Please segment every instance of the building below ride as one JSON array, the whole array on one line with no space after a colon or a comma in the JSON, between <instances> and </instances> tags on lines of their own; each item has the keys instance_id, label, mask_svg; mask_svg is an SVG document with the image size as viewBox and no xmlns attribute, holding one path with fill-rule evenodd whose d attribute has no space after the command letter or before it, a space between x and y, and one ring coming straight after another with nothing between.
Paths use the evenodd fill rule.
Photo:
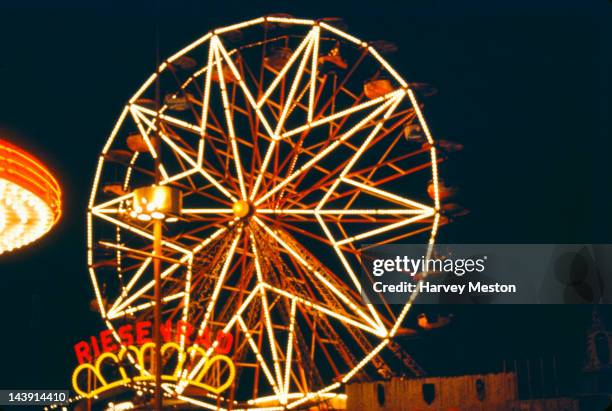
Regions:
<instances>
[{"instance_id":1,"label":"building below ride","mask_svg":"<svg viewBox=\"0 0 612 411\"><path fill-rule=\"evenodd\" d=\"M518 395L518 383L517 374L513 372L482 374L442 377L431 377L411 379L394 378L388 381L380 382L357 383L347 386L347 411L363 410L374 411L561 411L580 411L578 399L568 398L556 398L521 400Z\"/></svg>"},{"instance_id":2,"label":"building below ride","mask_svg":"<svg viewBox=\"0 0 612 411\"><path fill-rule=\"evenodd\" d=\"M587 333L586 361L581 374L577 379L575 391L569 396L557 396L542 398L524 398L520 395L518 374L514 372L438 377L410 378L395 378L385 381L354 383L347 386L346 390L347 398L346 411L551 411L603 411L612 410L612 332L606 328L596 308L593 312L592 324Z\"/></svg>"}]
</instances>

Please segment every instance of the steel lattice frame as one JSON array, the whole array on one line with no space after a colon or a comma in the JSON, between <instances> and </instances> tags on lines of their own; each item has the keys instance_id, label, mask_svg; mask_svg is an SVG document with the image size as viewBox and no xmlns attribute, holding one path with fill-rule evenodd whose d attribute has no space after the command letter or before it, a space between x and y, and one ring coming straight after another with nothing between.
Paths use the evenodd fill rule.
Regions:
<instances>
[{"instance_id":1,"label":"steel lattice frame","mask_svg":"<svg viewBox=\"0 0 612 411\"><path fill-rule=\"evenodd\" d=\"M126 211L133 187L153 184L155 157L160 156L161 183L178 187L184 194L185 209L180 221L165 226L163 271L164 319L188 321L203 330L223 330L234 335L233 357L238 370L237 382L221 398L191 391L183 384L165 386L167 394L208 409L294 409L340 396L342 385L355 378L366 379L372 372L387 377L398 371L387 364L385 347L391 348L416 375L421 369L392 341L410 308L411 300L402 306L362 304L358 275L364 243L381 244L412 236L433 244L440 222L436 148L412 88L373 47L325 22L279 17L264 17L212 31L166 60L128 102L100 155L88 209L88 266L102 318L117 338L118 325L151 315L153 285L151 268L152 224L131 219ZM151 105L156 83L189 104L179 112L164 104L158 111ZM365 78L388 79L393 89L374 98L366 98L362 89ZM427 138L426 145L413 146L402 135L404 126L418 122ZM147 147L139 153L126 150L125 137L139 133ZM180 377L197 374L207 358L186 361ZM339 47L349 65L344 69L322 58ZM248 216L238 217L232 208L240 201L251 209ZM272 60L274 49L292 50L281 63ZM433 181L435 199L428 199L425 186ZM191 69L185 56L205 63ZM109 182L122 187L109 194ZM161 144L154 147L154 135L161 137Z\"/></svg>"}]
</instances>

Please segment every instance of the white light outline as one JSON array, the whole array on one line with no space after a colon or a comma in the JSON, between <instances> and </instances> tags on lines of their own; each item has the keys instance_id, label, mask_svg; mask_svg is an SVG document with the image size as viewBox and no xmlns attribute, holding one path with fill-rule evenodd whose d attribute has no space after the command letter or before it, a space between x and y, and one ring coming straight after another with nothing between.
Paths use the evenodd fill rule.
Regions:
<instances>
[{"instance_id":1,"label":"white light outline","mask_svg":"<svg viewBox=\"0 0 612 411\"><path fill-rule=\"evenodd\" d=\"M304 49L309 47L311 43L311 38L313 34L312 29L305 37L276 77L270 85L264 94L257 103L257 108L261 108L264 104L290 68L297 59ZM272 139L267 150L259 172L249 197L249 201L253 201L256 196L265 174L274 149L280 137L274 132L271 135Z\"/></svg>"},{"instance_id":2,"label":"white light outline","mask_svg":"<svg viewBox=\"0 0 612 411\"><path fill-rule=\"evenodd\" d=\"M384 110L388 105L392 104L393 99L390 99L382 104L376 109L345 133L299 168L276 185L255 201L255 206L259 206L266 200L284 187L305 171L309 170L313 165L326 156L334 150L345 141L351 137L365 126L370 121Z\"/></svg>"},{"instance_id":3,"label":"white light outline","mask_svg":"<svg viewBox=\"0 0 612 411\"><path fill-rule=\"evenodd\" d=\"M229 106L229 98L223 71L222 60L217 45L219 41L217 36L213 36L211 43L211 47L214 47L215 58L215 62L217 69L224 112L230 140L236 174L238 179L242 200L246 201L247 197L246 190L239 151L238 149L232 116Z\"/></svg>"},{"instance_id":4,"label":"white light outline","mask_svg":"<svg viewBox=\"0 0 612 411\"><path fill-rule=\"evenodd\" d=\"M369 326L356 322L356 326L374 334L379 336L387 332L385 331L381 331L377 323L363 312L358 306L326 279L324 275L318 271L315 267L311 266L301 255L290 246L260 219L254 215L253 219L261 227L285 249L290 254L301 263L303 267L307 269L323 284L335 295L343 302L351 308L355 313L369 324Z\"/></svg>"},{"instance_id":5,"label":"white light outline","mask_svg":"<svg viewBox=\"0 0 612 411\"><path fill-rule=\"evenodd\" d=\"M260 295L262 303L262 310L264 314L265 326L268 336L268 340L273 359L275 375L276 375L276 382L279 387L283 387L282 378L278 354L276 348L277 346L273 328L268 301L265 293L265 289L261 286L260 291ZM254 262L259 283L264 283L262 270L260 261L261 260L253 237L251 233L251 247L254 257Z\"/></svg>"}]
</instances>

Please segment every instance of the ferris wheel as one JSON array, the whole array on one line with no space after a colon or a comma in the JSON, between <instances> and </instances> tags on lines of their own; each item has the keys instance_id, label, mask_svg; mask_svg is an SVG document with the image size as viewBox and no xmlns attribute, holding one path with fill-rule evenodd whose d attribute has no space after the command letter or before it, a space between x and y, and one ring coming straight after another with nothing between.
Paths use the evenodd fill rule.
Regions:
<instances>
[{"instance_id":1,"label":"ferris wheel","mask_svg":"<svg viewBox=\"0 0 612 411\"><path fill-rule=\"evenodd\" d=\"M364 264L363 252L372 246L405 240L433 244L441 223L437 165L440 160L416 96L419 85L405 81L382 56L391 47L381 42L366 43L345 32L336 20L309 20L270 15L212 31L165 60L128 101L100 155L88 208L88 261L98 312L119 343L121 326L151 317L154 304L153 256L154 221L162 221L161 285L163 322L189 325L191 338L182 333L176 342L186 353L188 345L202 345L203 350L177 362L164 355L164 373L175 376L163 384L167 397L207 409L303 409L318 403L342 402L345 383L404 373L423 374L417 363L394 341L409 310L412 296L402 305L364 304L359 277ZM207 363L221 343L214 335L231 336L225 340L234 367L219 363L208 370ZM147 193L159 187L174 205L171 211L159 209ZM189 385L205 368L210 372L202 377L210 386L229 384L216 392Z\"/></svg>"}]
</instances>

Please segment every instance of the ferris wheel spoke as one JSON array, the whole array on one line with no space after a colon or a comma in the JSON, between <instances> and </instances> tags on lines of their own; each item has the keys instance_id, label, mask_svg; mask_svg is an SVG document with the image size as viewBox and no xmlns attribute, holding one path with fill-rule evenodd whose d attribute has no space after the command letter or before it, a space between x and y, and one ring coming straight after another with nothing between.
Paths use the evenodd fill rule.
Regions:
<instances>
[{"instance_id":1,"label":"ferris wheel spoke","mask_svg":"<svg viewBox=\"0 0 612 411\"><path fill-rule=\"evenodd\" d=\"M392 144L376 164L367 166L357 170L351 170L355 166L354 162L360 155L357 148L355 150L356 154L351 158L326 175L311 187L304 190L298 195L288 201L289 204L294 204L318 189L323 189L324 185L333 184L327 195L334 194L334 201L350 194L351 198L345 207L351 207L357 197L361 193L359 189L355 187L352 193L346 191L340 195L334 192L340 182L336 180L330 182L330 178L338 173L343 177L347 176L364 179L370 185L375 186L416 172L428 166L428 163L410 168L406 170L400 168L395 163L415 156L426 152L428 150L419 150L385 161L386 157L394 144ZM387 166L393 169L393 174L382 179L378 180L374 180L375 173ZM390 130L387 130L377 135L371 144L376 144L377 141L387 136ZM393 143L395 143L400 136L398 136Z\"/></svg>"},{"instance_id":2,"label":"ferris wheel spoke","mask_svg":"<svg viewBox=\"0 0 612 411\"><path fill-rule=\"evenodd\" d=\"M277 396L282 396L282 385L279 385L279 381L274 376L262 352L255 341L246 323L242 317L244 313L250 306L258 294L259 296L263 287L259 283L255 288L250 291L249 295L224 327L223 332L228 333L237 324L248 344L254 354L259 365L263 371L268 382ZM193 379L199 372L213 352L218 342L214 342L212 346L208 349L203 357L195 365L191 370L184 370L182 376L189 374L189 379ZM184 379L179 385L178 393L182 392L187 383Z\"/></svg>"},{"instance_id":3,"label":"ferris wheel spoke","mask_svg":"<svg viewBox=\"0 0 612 411\"><path fill-rule=\"evenodd\" d=\"M422 148L393 158L385 157L380 159L380 162L374 165L370 165L350 172L346 174L349 178L358 177L365 179L367 181L373 181L376 173L387 167L392 168L395 173L392 178L398 178L409 175L421 170L425 167L429 166L429 162L425 162L424 164L408 169L401 169L401 162L423 154L428 154L429 150Z\"/></svg>"},{"instance_id":4,"label":"ferris wheel spoke","mask_svg":"<svg viewBox=\"0 0 612 411\"><path fill-rule=\"evenodd\" d=\"M108 311L111 312L116 312L118 305L122 303L125 298L127 298L128 294L132 289L137 282L141 277L152 261L152 257L147 257L144 261L136 271L126 286L122 290L121 294L110 308Z\"/></svg>"},{"instance_id":5,"label":"ferris wheel spoke","mask_svg":"<svg viewBox=\"0 0 612 411\"><path fill-rule=\"evenodd\" d=\"M318 72L317 68L319 56L320 30L320 26L314 26L313 29L313 50L311 62L311 69L310 88L309 93L308 114L307 119L308 123L312 123L313 115L315 108L315 100L317 77Z\"/></svg>"},{"instance_id":6,"label":"ferris wheel spoke","mask_svg":"<svg viewBox=\"0 0 612 411\"><path fill-rule=\"evenodd\" d=\"M221 56L217 46L218 42L218 38L214 37L211 43L215 45L214 53L215 55L215 61L219 82L222 101L230 142L236 175L238 179L241 195L243 200L247 199L246 189L243 174L241 160L236 139L232 114L230 110L230 102L228 94L227 87L224 75Z\"/></svg>"},{"instance_id":7,"label":"ferris wheel spoke","mask_svg":"<svg viewBox=\"0 0 612 411\"><path fill-rule=\"evenodd\" d=\"M257 104L252 94L249 90L242 76L221 42L218 39L215 44L217 48L216 52L221 54L237 81L251 107L255 112L259 121L264 127L271 139L270 147L265 157L264 162L261 168L265 173L276 139L276 135L266 118L261 109L261 106ZM258 176L250 194L249 198L251 201L261 183L262 174L261 172Z\"/></svg>"},{"instance_id":8,"label":"ferris wheel spoke","mask_svg":"<svg viewBox=\"0 0 612 411\"><path fill-rule=\"evenodd\" d=\"M338 289L321 273L309 263L295 250L290 246L276 233L272 230L258 218L254 216L254 219L260 227L261 227L280 244L283 249L284 249L298 261L310 272L330 291L344 303L354 312L366 322L368 326L359 323L360 327L364 327L375 334L381 334L382 330L378 329L378 326L374 320L367 315L358 307L356 303Z\"/></svg>"},{"instance_id":9,"label":"ferris wheel spoke","mask_svg":"<svg viewBox=\"0 0 612 411\"><path fill-rule=\"evenodd\" d=\"M387 120L389 117L397 107L401 101L401 98L397 98L385 113L383 120L379 122L368 136L365 141L352 156L341 172L338 178L330 188L321 201L321 206L325 203L331 194L335 191L337 187L346 175L352 168L369 146L372 141L384 125L384 120Z\"/></svg>"},{"instance_id":10,"label":"ferris wheel spoke","mask_svg":"<svg viewBox=\"0 0 612 411\"><path fill-rule=\"evenodd\" d=\"M266 300L262 305L263 311L266 316L266 324L268 340L272 354L274 365L281 394L280 400L281 404L286 404L290 396L290 382L292 377L300 390L304 389L297 377L297 371L292 370L294 348L297 350L294 346L299 343L295 334L296 319L297 311L297 299L290 299L290 303L287 308L288 313L283 313L285 305L278 298L283 296L272 293L278 297L272 305L267 304L268 299L266 285L262 271L260 250L255 244L255 237L251 234L251 241L253 252L257 266L258 276L261 291L262 301ZM289 324L287 334L286 346L283 347L275 335L284 332L279 330L274 332L271 318L274 311ZM279 375L283 365L284 360L284 375ZM282 353L283 357L278 357ZM277 369L277 364L279 364L279 369Z\"/></svg>"},{"instance_id":11,"label":"ferris wheel spoke","mask_svg":"<svg viewBox=\"0 0 612 411\"><path fill-rule=\"evenodd\" d=\"M157 159L158 155L156 150L152 143L147 131L145 130L140 117L139 112L132 107L130 107L130 112L134 121L136 124L139 131L145 142L147 147L150 154L153 159Z\"/></svg>"},{"instance_id":12,"label":"ferris wheel spoke","mask_svg":"<svg viewBox=\"0 0 612 411\"><path fill-rule=\"evenodd\" d=\"M194 171L199 173L223 194L233 202L237 199L218 181L202 167L197 164L197 160L195 160L181 149L172 139L167 136L164 132L160 131L159 134L163 141L177 154L193 167ZM182 173L176 174L187 176L192 174L190 169ZM154 123L150 122L150 128L157 129ZM147 119L145 120L148 122L151 120ZM168 180L171 178L165 178Z\"/></svg>"},{"instance_id":13,"label":"ferris wheel spoke","mask_svg":"<svg viewBox=\"0 0 612 411\"><path fill-rule=\"evenodd\" d=\"M318 214L316 217L325 234L333 246L334 250L339 258L345 270L349 276L356 290L361 294L362 292L362 288L361 284L352 268L343 253L340 249L339 246L333 237L329 229L321 217ZM379 329L387 331L386 330L385 326L377 312L371 304L366 304L368 310L376 322Z\"/></svg>"},{"instance_id":14,"label":"ferris wheel spoke","mask_svg":"<svg viewBox=\"0 0 612 411\"><path fill-rule=\"evenodd\" d=\"M338 177L327 191L317 206L317 209L321 209L331 196L336 190L343 179L350 170L369 146L371 142L379 132L383 126L385 120L387 120L395 110L401 101L401 97L395 97L383 117L382 121L379 121L369 134L364 143L360 146L343 167Z\"/></svg>"},{"instance_id":15,"label":"ferris wheel spoke","mask_svg":"<svg viewBox=\"0 0 612 411\"><path fill-rule=\"evenodd\" d=\"M119 210L117 207L110 207L112 206L120 204L133 198L133 193L127 193L129 194L122 195L113 199L97 205L94 205L91 207L92 211L102 212L115 213Z\"/></svg>"},{"instance_id":16,"label":"ferris wheel spoke","mask_svg":"<svg viewBox=\"0 0 612 411\"><path fill-rule=\"evenodd\" d=\"M224 226L220 228L206 238L201 241L192 251L194 255L198 253L211 243L213 241L220 237L219 236L227 231L229 227L230 227L234 224L228 224L228 226Z\"/></svg>"},{"instance_id":17,"label":"ferris wheel spoke","mask_svg":"<svg viewBox=\"0 0 612 411\"><path fill-rule=\"evenodd\" d=\"M268 366L256 344L247 326L241 316L237 316L237 321L241 329L248 341L251 348L255 355L257 360L261 367L269 383L277 396L282 396L282 392L279 388L278 384Z\"/></svg>"},{"instance_id":18,"label":"ferris wheel spoke","mask_svg":"<svg viewBox=\"0 0 612 411\"><path fill-rule=\"evenodd\" d=\"M293 299L291 302L289 327L287 347L286 351L285 368L283 391L286 397L289 393L290 380L291 376L291 368L293 353L293 343L295 331L297 308L297 300Z\"/></svg>"},{"instance_id":19,"label":"ferris wheel spoke","mask_svg":"<svg viewBox=\"0 0 612 411\"><path fill-rule=\"evenodd\" d=\"M319 312L324 315L334 318L342 323L348 324L367 332L372 335L381 336L382 332L380 329L373 328L369 325L366 325L348 316L338 313L335 311L320 304L298 296L293 295L286 291L266 283L262 283L262 286L278 294L291 300L294 300L307 307Z\"/></svg>"},{"instance_id":20,"label":"ferris wheel spoke","mask_svg":"<svg viewBox=\"0 0 612 411\"><path fill-rule=\"evenodd\" d=\"M351 157L337 166L334 170L323 173L322 177L316 182L296 196L293 196L292 200L297 201L307 195L318 189L323 190L326 185L331 185L316 208L319 208L327 201L330 195L334 194L340 180L353 166L363 153L370 145L373 139L378 138L384 123L390 116L397 107L402 98L396 96L393 103L385 113L381 121L378 121L364 142L358 148L352 145L347 141L342 142L355 152ZM297 188L300 184L306 178L307 173L303 173L294 184ZM331 180L333 177L339 175L340 178L336 178L335 180Z\"/></svg>"},{"instance_id":21,"label":"ferris wheel spoke","mask_svg":"<svg viewBox=\"0 0 612 411\"><path fill-rule=\"evenodd\" d=\"M241 237L242 229L239 227L232 242L225 258L225 260L209 302L206 309L203 319L199 328L202 332L206 327L209 320L212 315L220 292L235 252L239 241Z\"/></svg>"},{"instance_id":22,"label":"ferris wheel spoke","mask_svg":"<svg viewBox=\"0 0 612 411\"><path fill-rule=\"evenodd\" d=\"M212 43L209 43L208 58L206 66L207 70L206 71L203 99L201 112L200 139L198 143L198 148L197 163L201 166L204 158L205 140L208 123L208 116L210 97L212 79L212 75L214 52L214 47Z\"/></svg>"},{"instance_id":23,"label":"ferris wheel spoke","mask_svg":"<svg viewBox=\"0 0 612 411\"><path fill-rule=\"evenodd\" d=\"M314 216L318 215L323 216L335 216L354 215L358 216L367 215L367 216L374 215L407 215L422 214L423 211L416 209L304 209L294 208L284 209L280 208L276 209L267 209L257 209L257 213L264 214L287 215L301 215Z\"/></svg>"},{"instance_id":24,"label":"ferris wheel spoke","mask_svg":"<svg viewBox=\"0 0 612 411\"><path fill-rule=\"evenodd\" d=\"M181 316L181 320L185 323L189 323L189 310L191 298L191 288L193 272L193 255L191 255L188 260L188 266L186 272L186 278L183 293L182 309ZM182 351L184 351L187 340L185 333L181 333L180 338L179 344Z\"/></svg>"},{"instance_id":25,"label":"ferris wheel spoke","mask_svg":"<svg viewBox=\"0 0 612 411\"><path fill-rule=\"evenodd\" d=\"M160 130L158 134L161 138L173 151L176 154L192 167L192 168L180 172L173 176L168 176L166 172L163 170L164 177L163 182L173 182L183 178L187 178L195 173L199 173L202 175L222 193L232 201L236 200L234 196L228 191L215 179L206 171L197 164L197 159L193 158L180 147L165 133ZM154 124L153 120L146 117L141 113L136 110L136 115L144 121L152 130L157 131L158 127Z\"/></svg>"},{"instance_id":26,"label":"ferris wheel spoke","mask_svg":"<svg viewBox=\"0 0 612 411\"><path fill-rule=\"evenodd\" d=\"M277 139L274 138L269 144L268 148L265 155L258 174L255 181L253 188L249 197L249 201L253 201L256 195L261 184L267 169L273 153L277 143Z\"/></svg>"},{"instance_id":27,"label":"ferris wheel spoke","mask_svg":"<svg viewBox=\"0 0 612 411\"><path fill-rule=\"evenodd\" d=\"M157 118L162 121L169 124L174 125L178 127L186 130L198 135L202 132L202 129L198 126L188 122L166 114L155 111L137 104L132 104L131 109L138 113L140 116L144 116L148 115L152 118Z\"/></svg>"},{"instance_id":28,"label":"ferris wheel spoke","mask_svg":"<svg viewBox=\"0 0 612 411\"><path fill-rule=\"evenodd\" d=\"M332 195L334 194L341 183L347 183L357 187L364 191L382 198L396 202L399 202L411 208L407 210L410 214L416 214L416 216L411 218L407 218L391 224L350 237L340 241L335 240L329 229L319 214L316 217L326 235L332 243L336 252L355 285L360 291L361 287L355 275L338 246L346 244L356 240L364 239L414 222L433 215L433 209L418 203L393 194L381 189L369 186L350 179L345 178L368 147L383 125L383 122L379 122L369 135L363 144L343 167L338 178L327 191L317 206L315 210L321 210ZM384 115L384 119L389 118L402 99L397 97L395 101Z\"/></svg>"},{"instance_id":29,"label":"ferris wheel spoke","mask_svg":"<svg viewBox=\"0 0 612 411\"><path fill-rule=\"evenodd\" d=\"M275 130L274 131L274 135L279 136L284 128L285 122L291 110L295 104L297 104L298 100L294 99L297 91L302 79L303 74L315 41L314 39L317 32L315 28L311 33L311 37L295 74L288 94Z\"/></svg>"},{"instance_id":30,"label":"ferris wheel spoke","mask_svg":"<svg viewBox=\"0 0 612 411\"><path fill-rule=\"evenodd\" d=\"M222 214L232 214L233 212L234 211L230 208L184 208L182 211L183 214L211 214L215 215Z\"/></svg>"},{"instance_id":31,"label":"ferris wheel spoke","mask_svg":"<svg viewBox=\"0 0 612 411\"><path fill-rule=\"evenodd\" d=\"M106 319L112 320L128 315L132 314L151 308L155 306L155 302L151 301L139 305L127 308L121 309L109 310ZM185 292L182 291L177 293L166 296L162 298L162 303L167 303L185 296Z\"/></svg>"},{"instance_id":32,"label":"ferris wheel spoke","mask_svg":"<svg viewBox=\"0 0 612 411\"><path fill-rule=\"evenodd\" d=\"M338 139L321 151L289 176L287 177L270 190L256 200L255 205L258 206L273 195L284 188L288 184L295 180L300 175L309 170L315 164L333 151L345 141L361 130L364 126L390 106L394 102L394 98L386 101L360 121L348 131L341 135Z\"/></svg>"},{"instance_id":33,"label":"ferris wheel spoke","mask_svg":"<svg viewBox=\"0 0 612 411\"><path fill-rule=\"evenodd\" d=\"M158 134L166 144L173 149L173 151L181 157L195 169L197 166L196 162L190 155L186 153L184 149L180 147L164 132L162 128L157 126L155 122L154 118L147 117L142 113L137 110L134 111L140 119L146 123L150 130L157 132Z\"/></svg>"},{"instance_id":34,"label":"ferris wheel spoke","mask_svg":"<svg viewBox=\"0 0 612 411\"><path fill-rule=\"evenodd\" d=\"M434 208L420 203L415 201L384 190L370 185L364 184L352 179L342 177L341 181L354 186L364 191L388 201L399 204L402 204L408 207L415 208L423 211L424 212L430 212L434 211Z\"/></svg>"},{"instance_id":35,"label":"ferris wheel spoke","mask_svg":"<svg viewBox=\"0 0 612 411\"><path fill-rule=\"evenodd\" d=\"M265 92L262 97L258 100L257 105L260 109L263 106L279 84L284 78L291 67L311 41L313 34L312 29L304 38L275 78L274 79Z\"/></svg>"},{"instance_id":36,"label":"ferris wheel spoke","mask_svg":"<svg viewBox=\"0 0 612 411\"><path fill-rule=\"evenodd\" d=\"M92 210L92 214L114 225L136 234L149 240L153 242L153 234L133 225L128 224L113 217L99 210ZM174 250L185 255L189 255L191 252L188 248L181 244L180 245L173 242L168 241L167 239L162 239L162 245Z\"/></svg>"},{"instance_id":37,"label":"ferris wheel spoke","mask_svg":"<svg viewBox=\"0 0 612 411\"><path fill-rule=\"evenodd\" d=\"M216 45L224 60L232 72L251 107L256 113L259 120L263 125L266 131L271 136L275 135L269 123L255 100L255 99L247 86L243 77L220 40L217 40Z\"/></svg>"},{"instance_id":38,"label":"ferris wheel spoke","mask_svg":"<svg viewBox=\"0 0 612 411\"><path fill-rule=\"evenodd\" d=\"M234 314L229 320L222 330L224 333L228 333L238 322L241 317L259 293L261 286L259 283L250 291L247 297L238 308ZM184 377L189 375L189 379L193 379L195 375L197 375L208 359L213 353L219 342L215 341L205 352L205 356L198 361L192 368L191 370L184 369L181 373L183 379L179 383L179 394L185 388L187 383ZM202 327L198 332L197 336L202 336L203 332ZM198 347L197 343L193 344Z\"/></svg>"},{"instance_id":39,"label":"ferris wheel spoke","mask_svg":"<svg viewBox=\"0 0 612 411\"><path fill-rule=\"evenodd\" d=\"M315 102L314 97L317 79L315 71L311 72L310 80L296 96L303 75L311 53L313 54L311 60L316 63L310 63L316 65L319 40L318 34L320 29L315 26L312 33L312 38L306 49L292 83L288 95L277 123L276 129L274 135L278 137L285 128L285 124L290 114L293 113L296 107L304 109L308 114L308 122L312 116L313 106ZM285 164L290 163L287 173L291 174L297 161L299 152L298 148L302 146L302 139L292 149L292 155L289 155L278 169L282 169ZM300 103L307 91L310 91L309 98L309 104L306 108ZM284 196L284 191L281 191L280 197Z\"/></svg>"},{"instance_id":40,"label":"ferris wheel spoke","mask_svg":"<svg viewBox=\"0 0 612 411\"><path fill-rule=\"evenodd\" d=\"M414 217L402 220L395 223L391 224L358 234L344 239L336 242L337 245L343 245L368 238L385 233L392 230L420 221L430 217L434 216L435 212L436 211L432 211L421 214Z\"/></svg>"},{"instance_id":41,"label":"ferris wheel spoke","mask_svg":"<svg viewBox=\"0 0 612 411\"><path fill-rule=\"evenodd\" d=\"M180 157L181 157L193 167L195 168L197 164L193 157L187 154L184 150L188 150L195 154L195 152L190 148L184 147L179 147L173 140L182 141L184 145L186 145L183 140L178 134L174 133L172 134L172 138L168 136L167 131L166 133L167 128L164 128L163 122L159 122L159 128L155 121L156 121L155 112L152 112L152 117L147 117L144 111L137 110L135 109L134 111L140 119L146 123L150 130L155 131L172 149L177 150Z\"/></svg>"},{"instance_id":42,"label":"ferris wheel spoke","mask_svg":"<svg viewBox=\"0 0 612 411\"><path fill-rule=\"evenodd\" d=\"M286 74L289 69L297 59L304 48L305 50L301 60L284 106L278 119L276 128L271 135L272 139L268 147L254 185L248 198L252 201L256 196L263 179L266 172L273 153L277 146L280 134L283 129L285 121L294 101L294 97L301 79L311 51L313 47L313 39L315 31L314 28L300 45L275 79L270 87L258 104L258 109L264 101L265 103L269 95L280 81ZM316 79L316 75L312 77Z\"/></svg>"},{"instance_id":43,"label":"ferris wheel spoke","mask_svg":"<svg viewBox=\"0 0 612 411\"><path fill-rule=\"evenodd\" d=\"M198 169L190 169L176 174L172 176L168 176L160 181L161 186L162 185L167 185L189 177L193 175L194 174L198 173Z\"/></svg>"},{"instance_id":44,"label":"ferris wheel spoke","mask_svg":"<svg viewBox=\"0 0 612 411\"><path fill-rule=\"evenodd\" d=\"M264 287L260 288L260 295L265 321L265 327L268 335L268 339L273 359L275 375L276 375L276 381L279 387L283 387L281 370L276 345L276 341L270 313L270 309ZM260 262L260 257L253 237L251 234L251 248L254 255L254 262L258 280L260 284L264 283L262 270Z\"/></svg>"},{"instance_id":45,"label":"ferris wheel spoke","mask_svg":"<svg viewBox=\"0 0 612 411\"><path fill-rule=\"evenodd\" d=\"M229 191L207 171L203 168L198 168L198 172L216 188L222 193L229 199L233 202L237 201L237 198Z\"/></svg>"},{"instance_id":46,"label":"ferris wheel spoke","mask_svg":"<svg viewBox=\"0 0 612 411\"><path fill-rule=\"evenodd\" d=\"M106 316L118 316L118 313L122 312L135 301L145 293L150 290L154 287L154 280L151 280L139 289L133 293L120 304L118 304L114 310L108 312ZM175 263L171 265L160 273L160 278L163 280L168 276L172 274L183 264L189 260L190 256L186 254L180 261L180 263Z\"/></svg>"},{"instance_id":47,"label":"ferris wheel spoke","mask_svg":"<svg viewBox=\"0 0 612 411\"><path fill-rule=\"evenodd\" d=\"M397 92L393 91L384 95L368 101L337 112L327 116L323 116L309 122L309 123L285 132L280 136L284 139L314 128L320 126L331 123L336 120L344 118L361 110L365 110L389 99L397 98Z\"/></svg>"}]
</instances>

